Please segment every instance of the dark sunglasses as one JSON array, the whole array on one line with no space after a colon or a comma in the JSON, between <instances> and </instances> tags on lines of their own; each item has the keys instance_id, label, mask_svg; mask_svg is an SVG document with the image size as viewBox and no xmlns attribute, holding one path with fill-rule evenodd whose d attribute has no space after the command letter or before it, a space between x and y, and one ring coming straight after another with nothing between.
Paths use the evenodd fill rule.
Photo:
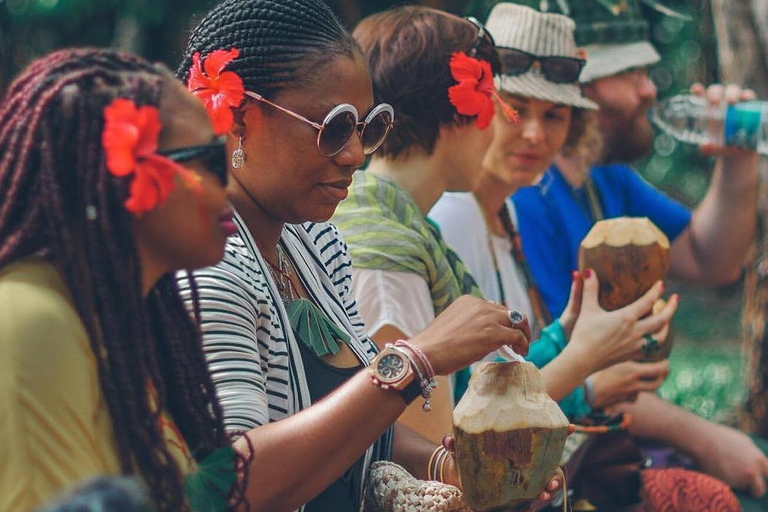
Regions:
<instances>
[{"instance_id":1,"label":"dark sunglasses","mask_svg":"<svg viewBox=\"0 0 768 512\"><path fill-rule=\"evenodd\" d=\"M468 16L463 19L465 19L477 28L477 36L472 48L470 49L469 56L474 56L477 52L478 48L484 43L489 45L492 47L496 47L495 41L486 27L476 18L472 16Z\"/></svg>"},{"instance_id":2,"label":"dark sunglasses","mask_svg":"<svg viewBox=\"0 0 768 512\"><path fill-rule=\"evenodd\" d=\"M539 56L520 50L512 48L499 47L498 51L502 62L502 74L508 76L517 76L526 72L536 63L546 79L552 83L565 84L578 82L579 76L586 62L585 60L577 57L555 56Z\"/></svg>"},{"instance_id":3,"label":"dark sunglasses","mask_svg":"<svg viewBox=\"0 0 768 512\"><path fill-rule=\"evenodd\" d=\"M222 137L209 144L192 146L166 151L160 151L158 154L178 163L182 164L189 161L199 159L207 170L209 172L216 176L223 185L227 185L227 158L225 146L225 138Z\"/></svg>"},{"instance_id":4,"label":"dark sunglasses","mask_svg":"<svg viewBox=\"0 0 768 512\"><path fill-rule=\"evenodd\" d=\"M321 154L327 157L332 157L342 151L356 130L362 143L363 151L366 156L371 154L379 148L386 138L393 125L394 117L394 110L389 104L383 103L375 106L362 122L358 122L358 111L353 105L344 103L336 106L328 113L321 124L316 123L251 91L245 91L246 95L258 101L263 102L291 116L308 124L318 130L316 142L318 150Z\"/></svg>"}]
</instances>

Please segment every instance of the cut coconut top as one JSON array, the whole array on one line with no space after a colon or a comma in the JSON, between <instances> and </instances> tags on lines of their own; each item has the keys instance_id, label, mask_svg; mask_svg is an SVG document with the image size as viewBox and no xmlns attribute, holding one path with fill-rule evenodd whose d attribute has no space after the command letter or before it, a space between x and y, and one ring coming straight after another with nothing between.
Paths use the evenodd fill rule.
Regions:
<instances>
[{"instance_id":1,"label":"cut coconut top","mask_svg":"<svg viewBox=\"0 0 768 512\"><path fill-rule=\"evenodd\" d=\"M620 217L618 218L602 220L596 223L583 240L581 246L586 249L591 249L600 245L606 245L614 247L623 247L629 245L636 245L640 246L658 244L665 249L669 249L669 241L665 234L652 222L646 217L633 218L629 217Z\"/></svg>"}]
</instances>

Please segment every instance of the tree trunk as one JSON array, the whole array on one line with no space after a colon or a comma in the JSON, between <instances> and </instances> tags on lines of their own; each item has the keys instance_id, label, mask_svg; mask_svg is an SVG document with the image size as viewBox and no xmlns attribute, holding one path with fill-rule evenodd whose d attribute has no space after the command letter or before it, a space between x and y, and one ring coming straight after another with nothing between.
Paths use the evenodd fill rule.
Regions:
<instances>
[{"instance_id":1,"label":"tree trunk","mask_svg":"<svg viewBox=\"0 0 768 512\"><path fill-rule=\"evenodd\" d=\"M760 161L760 181L758 199L758 226L755 240L746 263L746 276L744 294L742 345L746 365L745 374L748 398L741 416L743 429L768 437L768 327L768 225L768 158ZM712 0L712 10L718 41L718 53L722 74L722 81L737 83L753 88L762 100L768 97L768 3L763 0Z\"/></svg>"}]
</instances>

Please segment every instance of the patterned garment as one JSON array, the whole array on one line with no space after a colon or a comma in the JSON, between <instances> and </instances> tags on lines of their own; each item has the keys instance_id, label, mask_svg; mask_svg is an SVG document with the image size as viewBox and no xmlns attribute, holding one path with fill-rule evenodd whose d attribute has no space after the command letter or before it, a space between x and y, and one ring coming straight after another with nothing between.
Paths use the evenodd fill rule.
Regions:
<instances>
[{"instance_id":1,"label":"patterned garment","mask_svg":"<svg viewBox=\"0 0 768 512\"><path fill-rule=\"evenodd\" d=\"M423 277L429 288L436 316L462 295L467 294L482 298L482 293L467 268L458 256L443 239L437 227L423 216L417 205L408 193L391 180L376 174L359 171L355 173L349 197L340 204L333 219L349 247L354 266L359 268L411 272Z\"/></svg>"},{"instance_id":2,"label":"patterned garment","mask_svg":"<svg viewBox=\"0 0 768 512\"><path fill-rule=\"evenodd\" d=\"M742 508L729 486L723 482L707 475L683 469L650 469L642 471L643 486L647 504L649 511L658 512L740 512Z\"/></svg>"},{"instance_id":3,"label":"patterned garment","mask_svg":"<svg viewBox=\"0 0 768 512\"><path fill-rule=\"evenodd\" d=\"M230 432L241 432L286 418L312 405L301 352L276 285L263 258L242 219L236 213L234 219L239 233L228 238L223 260L218 265L193 272L200 301L204 351L224 414L225 425ZM351 273L348 253L335 228L328 224L285 225L281 238L288 257L314 301L332 321L350 335L349 347L365 366L377 354L376 346L364 331L351 290ZM358 502L362 502L362 493L371 461L388 460L391 455L391 428L366 452L364 465L352 468L343 478L351 482ZM179 274L179 286L183 297L190 305L191 291L185 274Z\"/></svg>"}]
</instances>

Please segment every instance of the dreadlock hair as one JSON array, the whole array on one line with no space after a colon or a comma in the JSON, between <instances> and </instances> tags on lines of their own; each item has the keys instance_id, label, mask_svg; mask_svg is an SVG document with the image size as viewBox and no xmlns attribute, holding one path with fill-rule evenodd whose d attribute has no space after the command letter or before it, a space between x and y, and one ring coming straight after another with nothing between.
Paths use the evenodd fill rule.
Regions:
<instances>
[{"instance_id":1,"label":"dreadlock hair","mask_svg":"<svg viewBox=\"0 0 768 512\"><path fill-rule=\"evenodd\" d=\"M479 39L479 29L469 21L445 12L421 6L402 6L366 17L355 28L353 35L361 47L371 70L374 95L378 101L389 103L396 112L394 128L377 152L375 156L393 159L407 155L411 149L418 148L429 154L433 152L441 127L453 124L464 125L476 118L458 114L449 100L448 89L456 83L451 74L450 62L453 52L461 52L489 62L494 76L501 71L500 57L489 39Z\"/></svg>"},{"instance_id":2,"label":"dreadlock hair","mask_svg":"<svg viewBox=\"0 0 768 512\"><path fill-rule=\"evenodd\" d=\"M199 51L202 57L215 50L228 50L236 47L241 55L226 67L240 76L246 89L256 92L271 99L282 90L300 87L306 84L316 70L339 56L353 57L359 49L348 31L333 11L321 0L227 0L213 8L192 32L182 61L177 71L177 76L186 82L192 62L192 56Z\"/></svg>"},{"instance_id":3,"label":"dreadlock hair","mask_svg":"<svg viewBox=\"0 0 768 512\"><path fill-rule=\"evenodd\" d=\"M187 511L182 476L161 435L160 416L163 409L173 417L190 449L200 457L228 443L219 406L204 358L200 331L182 302L173 274L165 274L145 299L141 285L141 266L131 227L131 214L122 206L128 194L128 182L107 172L101 140L104 124L104 110L115 98L127 98L139 105L159 106L164 77L161 71L137 57L105 50L81 49L56 52L31 64L10 86L0 108L0 241L0 268L29 256L43 256L57 268L67 285L88 335L97 364L101 389L111 417L122 473L138 473L146 480L160 512ZM234 500L242 500L242 482L233 493ZM151 385L155 392L153 400L147 387Z\"/></svg>"}]
</instances>

